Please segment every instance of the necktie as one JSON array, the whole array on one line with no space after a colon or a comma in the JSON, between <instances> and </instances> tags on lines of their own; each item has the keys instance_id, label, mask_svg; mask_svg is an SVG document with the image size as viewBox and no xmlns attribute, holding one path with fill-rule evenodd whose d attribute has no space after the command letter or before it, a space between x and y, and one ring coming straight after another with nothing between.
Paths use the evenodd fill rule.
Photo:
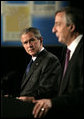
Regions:
<instances>
[{"instance_id":1,"label":"necktie","mask_svg":"<svg viewBox=\"0 0 84 119\"><path fill-rule=\"evenodd\" d=\"M26 71L26 75L28 73L33 62L32 58L27 66Z\"/></svg>"},{"instance_id":2,"label":"necktie","mask_svg":"<svg viewBox=\"0 0 84 119\"><path fill-rule=\"evenodd\" d=\"M63 77L64 77L68 64L70 55L70 50L68 48L66 52L65 64L64 68Z\"/></svg>"}]
</instances>

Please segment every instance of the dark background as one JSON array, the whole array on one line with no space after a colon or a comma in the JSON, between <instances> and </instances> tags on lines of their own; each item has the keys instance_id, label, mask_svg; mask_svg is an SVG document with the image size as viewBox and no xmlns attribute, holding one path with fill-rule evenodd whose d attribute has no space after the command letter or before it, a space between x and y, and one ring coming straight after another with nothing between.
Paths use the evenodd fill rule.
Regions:
<instances>
[{"instance_id":1,"label":"dark background","mask_svg":"<svg viewBox=\"0 0 84 119\"><path fill-rule=\"evenodd\" d=\"M83 10L84 5L83 4L83 0L72 0L74 1L70 1L69 5L70 3L70 6L78 8L82 10Z\"/></svg>"}]
</instances>

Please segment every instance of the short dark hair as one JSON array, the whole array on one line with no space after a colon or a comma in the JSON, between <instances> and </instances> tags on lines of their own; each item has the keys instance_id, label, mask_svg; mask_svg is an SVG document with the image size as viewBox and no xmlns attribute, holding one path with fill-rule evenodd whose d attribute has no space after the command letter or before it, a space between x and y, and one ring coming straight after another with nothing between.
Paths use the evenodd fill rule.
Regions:
<instances>
[{"instance_id":1,"label":"short dark hair","mask_svg":"<svg viewBox=\"0 0 84 119\"><path fill-rule=\"evenodd\" d=\"M65 12L67 23L67 25L74 24L76 28L75 31L76 32L80 33L81 35L83 32L84 27L83 24L83 11L79 9L71 7L64 7L56 11L55 16L60 12Z\"/></svg>"},{"instance_id":2,"label":"short dark hair","mask_svg":"<svg viewBox=\"0 0 84 119\"><path fill-rule=\"evenodd\" d=\"M26 34L30 32L32 32L35 36L36 38L40 39L42 37L39 29L38 29L34 27L31 27L23 29L23 32L22 30L21 35Z\"/></svg>"}]
</instances>

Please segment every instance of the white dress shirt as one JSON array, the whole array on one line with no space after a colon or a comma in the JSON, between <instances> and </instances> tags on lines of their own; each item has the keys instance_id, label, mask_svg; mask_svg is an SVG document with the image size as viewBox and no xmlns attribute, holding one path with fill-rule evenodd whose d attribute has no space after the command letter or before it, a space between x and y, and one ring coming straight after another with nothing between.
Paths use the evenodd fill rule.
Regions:
<instances>
[{"instance_id":1,"label":"white dress shirt","mask_svg":"<svg viewBox=\"0 0 84 119\"><path fill-rule=\"evenodd\" d=\"M68 48L71 52L70 51L70 56L69 60L70 60L76 48L80 41L83 36L84 35L79 35L68 47Z\"/></svg>"},{"instance_id":2,"label":"white dress shirt","mask_svg":"<svg viewBox=\"0 0 84 119\"><path fill-rule=\"evenodd\" d=\"M32 56L32 60L35 61L37 57L36 56ZM42 47L42 50L41 48L40 52L44 50L44 47Z\"/></svg>"}]
</instances>

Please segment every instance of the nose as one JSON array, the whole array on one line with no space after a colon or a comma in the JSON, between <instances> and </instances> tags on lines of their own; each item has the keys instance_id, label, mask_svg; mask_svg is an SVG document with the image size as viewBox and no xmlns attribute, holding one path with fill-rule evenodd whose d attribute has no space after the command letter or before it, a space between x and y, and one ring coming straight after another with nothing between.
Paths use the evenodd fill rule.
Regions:
<instances>
[{"instance_id":1,"label":"nose","mask_svg":"<svg viewBox=\"0 0 84 119\"><path fill-rule=\"evenodd\" d=\"M28 48L32 47L32 43L28 41L25 43L26 48L27 47Z\"/></svg>"},{"instance_id":2,"label":"nose","mask_svg":"<svg viewBox=\"0 0 84 119\"><path fill-rule=\"evenodd\" d=\"M56 31L56 30L55 26L53 26L52 31L54 34Z\"/></svg>"},{"instance_id":3,"label":"nose","mask_svg":"<svg viewBox=\"0 0 84 119\"><path fill-rule=\"evenodd\" d=\"M30 41L28 44L28 47L32 47L32 43Z\"/></svg>"}]
</instances>

